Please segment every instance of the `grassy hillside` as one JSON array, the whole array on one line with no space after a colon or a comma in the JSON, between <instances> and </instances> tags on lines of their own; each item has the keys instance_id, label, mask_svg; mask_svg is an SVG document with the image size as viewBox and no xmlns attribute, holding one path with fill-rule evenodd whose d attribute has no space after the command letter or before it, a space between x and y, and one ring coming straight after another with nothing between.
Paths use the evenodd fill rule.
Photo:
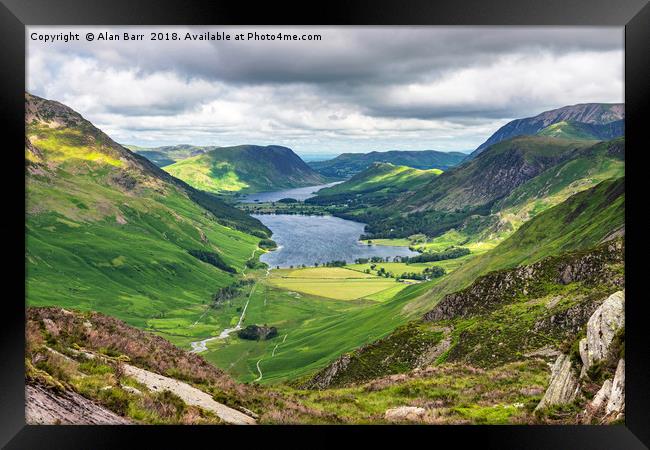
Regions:
<instances>
[{"instance_id":1,"label":"grassy hillside","mask_svg":"<svg viewBox=\"0 0 650 450\"><path fill-rule=\"evenodd\" d=\"M318 191L318 195L322 196L342 194L365 193L380 191L389 192L398 192L412 189L416 189L443 172L439 169L434 169L422 170L404 166L398 166L388 163L373 163L371 166L344 182L328 188Z\"/></svg>"},{"instance_id":2,"label":"grassy hillside","mask_svg":"<svg viewBox=\"0 0 650 450\"><path fill-rule=\"evenodd\" d=\"M265 146L244 145L232 147L221 147L199 155L179 161L163 168L170 174L185 181L192 186L201 190L214 193L228 193L237 192L244 193L270 191L305 186L322 184L327 181L324 177L313 170L289 148L278 146Z\"/></svg>"},{"instance_id":3,"label":"grassy hillside","mask_svg":"<svg viewBox=\"0 0 650 450\"><path fill-rule=\"evenodd\" d=\"M573 195L563 202L539 214L524 224L514 233L490 251L473 259L445 278L424 295L404 307L406 311L423 311L431 308L446 294L465 288L478 277L491 271L515 267L522 264L531 264L545 257L593 247L605 239L624 233L625 218L624 213L625 198L624 185L625 181L623 177L617 179L604 181L593 187Z\"/></svg>"},{"instance_id":4,"label":"grassy hillside","mask_svg":"<svg viewBox=\"0 0 650 450\"><path fill-rule=\"evenodd\" d=\"M380 162L393 164L399 166L406 166L419 169L437 169L446 170L460 163L468 155L458 152L443 152L431 150L421 151L394 151L362 153L344 153L331 160L310 162L309 165L323 175L336 178L348 178L357 174L368 168L374 163Z\"/></svg>"},{"instance_id":5,"label":"grassy hillside","mask_svg":"<svg viewBox=\"0 0 650 450\"><path fill-rule=\"evenodd\" d=\"M104 312L139 327L153 329L151 320L160 320L154 329L163 334L172 334L181 323L192 324L204 311L204 306L219 287L231 284L257 249L257 243L269 233L259 222L170 176L145 159L120 146L74 111L58 103L26 94L26 136L27 182L26 239L27 304L31 306L51 305ZM206 263L191 254L199 251L213 255L212 264Z\"/></svg>"},{"instance_id":6,"label":"grassy hillside","mask_svg":"<svg viewBox=\"0 0 650 450\"><path fill-rule=\"evenodd\" d=\"M624 121L620 120L604 124L593 124L571 121L563 121L552 124L536 133L538 136L546 136L570 139L599 140L608 140L624 136Z\"/></svg>"},{"instance_id":7,"label":"grassy hillside","mask_svg":"<svg viewBox=\"0 0 650 450\"><path fill-rule=\"evenodd\" d=\"M186 144L178 144L180 145L156 147L143 147L132 145L125 145L126 148L148 159L159 167L170 165L178 161L192 157L216 149L218 146L197 146Z\"/></svg>"},{"instance_id":8,"label":"grassy hillside","mask_svg":"<svg viewBox=\"0 0 650 450\"><path fill-rule=\"evenodd\" d=\"M333 196L308 199L307 203L326 205L346 204L337 214L345 218L352 218L368 224L367 234L374 238L403 238L414 234L423 233L430 237L436 237L454 228L473 228L468 234L475 234L478 230L499 225L499 217L490 217L493 205L516 189L548 169L574 157L577 151L590 145L593 141L559 139L540 136L523 136L495 144L477 157L432 178L425 184L398 195L377 199L367 196L356 196L351 203L347 197L339 199Z\"/></svg>"},{"instance_id":9,"label":"grassy hillside","mask_svg":"<svg viewBox=\"0 0 650 450\"><path fill-rule=\"evenodd\" d=\"M582 409L599 387L590 386L590 396L579 398L574 410L533 413L548 383L548 365L561 351L567 352L580 336L591 315L604 299L624 286L624 246L622 240L615 240L584 251L573 252L542 259L537 263L512 269L495 271L476 279L469 287L448 296L422 319L401 326L388 336L345 355L311 377L296 383L313 390L307 397L327 408L337 405L350 415L366 417L385 404L407 396L410 405L422 399L434 400L433 423L447 423L464 419L486 423L528 423L563 420L569 423L576 420L575 414ZM344 397L353 393L358 400L348 405ZM472 382L470 375L484 377L480 383ZM527 378L525 384L513 389L522 378ZM504 400L512 394L518 395L518 400Z\"/></svg>"},{"instance_id":10,"label":"grassy hillside","mask_svg":"<svg viewBox=\"0 0 650 450\"><path fill-rule=\"evenodd\" d=\"M573 152L592 143L583 141L534 136L512 138L494 145L477 157L445 173L401 202L404 206L420 210L425 209L450 210L466 208L474 208L488 204L504 196L520 185L552 166L570 157Z\"/></svg>"},{"instance_id":11,"label":"grassy hillside","mask_svg":"<svg viewBox=\"0 0 650 450\"><path fill-rule=\"evenodd\" d=\"M517 227L528 220L536 214L563 201L567 198L576 193L589 188L607 179L620 177L624 175L625 163L625 144L624 137L610 141L599 143L576 152L572 158L556 166L549 168L541 174L520 186L493 207L492 211L499 214L502 218Z\"/></svg>"},{"instance_id":12,"label":"grassy hillside","mask_svg":"<svg viewBox=\"0 0 650 450\"><path fill-rule=\"evenodd\" d=\"M25 353L28 423L31 411L45 411L46 423L55 424L57 419L65 423L79 424L79 415L83 422L91 421L100 408L106 409L134 424L213 424L236 423L232 419L239 419L242 413L260 424L293 423L319 423L336 421L335 417L328 416L286 396L271 390L239 383L198 355L182 350L159 337L131 327L119 320L96 312L83 312L58 308L28 308L27 313ZM29 393L39 393L37 401L31 403ZM160 376L167 377L165 388L160 385ZM217 409L211 399L230 410ZM65 406L72 410L74 417L65 414ZM141 373L150 373L149 379L142 379Z\"/></svg>"}]
</instances>

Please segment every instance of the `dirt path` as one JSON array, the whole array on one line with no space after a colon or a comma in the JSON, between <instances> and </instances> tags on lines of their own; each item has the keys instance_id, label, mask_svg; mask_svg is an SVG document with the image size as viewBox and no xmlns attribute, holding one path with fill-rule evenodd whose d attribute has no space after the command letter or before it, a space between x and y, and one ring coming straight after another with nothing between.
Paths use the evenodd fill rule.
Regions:
<instances>
[{"instance_id":1,"label":"dirt path","mask_svg":"<svg viewBox=\"0 0 650 450\"><path fill-rule=\"evenodd\" d=\"M256 364L259 375L259 377L253 381L257 381L256 382L261 380L263 376L262 372L259 365L262 360L260 360L262 359L258 360L257 364Z\"/></svg>"},{"instance_id":2,"label":"dirt path","mask_svg":"<svg viewBox=\"0 0 650 450\"><path fill-rule=\"evenodd\" d=\"M259 359L261 360L258 360L256 365L259 375L259 377L253 381L259 381L263 378L263 374L260 367L260 362L264 359ZM289 334L285 334L282 342L275 345L275 346L272 352L271 358L273 358L277 349L279 345L284 344L288 335Z\"/></svg>"},{"instance_id":3,"label":"dirt path","mask_svg":"<svg viewBox=\"0 0 650 450\"><path fill-rule=\"evenodd\" d=\"M159 392L167 390L177 395L187 404L197 406L215 413L220 419L229 424L246 425L251 425L256 424L255 419L239 411L217 402L208 394L184 382L126 364L123 364L124 373L134 378L141 383L146 385L150 390Z\"/></svg>"},{"instance_id":4,"label":"dirt path","mask_svg":"<svg viewBox=\"0 0 650 450\"><path fill-rule=\"evenodd\" d=\"M285 334L282 342L277 344L276 345L273 350L272 353L271 357L274 357L276 351L279 346L279 345L284 344L288 335L289 334Z\"/></svg>"}]
</instances>

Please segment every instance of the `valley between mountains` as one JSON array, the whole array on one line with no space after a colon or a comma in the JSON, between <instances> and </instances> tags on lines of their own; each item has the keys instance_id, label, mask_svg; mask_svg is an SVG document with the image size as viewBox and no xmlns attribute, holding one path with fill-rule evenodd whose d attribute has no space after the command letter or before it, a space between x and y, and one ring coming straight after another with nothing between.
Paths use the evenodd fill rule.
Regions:
<instances>
[{"instance_id":1,"label":"valley between mountains","mask_svg":"<svg viewBox=\"0 0 650 450\"><path fill-rule=\"evenodd\" d=\"M29 423L255 424L308 423L425 423L429 424L618 423L624 421L625 183L624 107L620 104L587 104L567 106L506 124L470 154L435 150L344 153L330 160L305 162L288 147L273 145L139 147L119 144L68 106L26 93L26 181L27 346L25 356ZM75 408L88 414L69 415Z\"/></svg>"}]
</instances>

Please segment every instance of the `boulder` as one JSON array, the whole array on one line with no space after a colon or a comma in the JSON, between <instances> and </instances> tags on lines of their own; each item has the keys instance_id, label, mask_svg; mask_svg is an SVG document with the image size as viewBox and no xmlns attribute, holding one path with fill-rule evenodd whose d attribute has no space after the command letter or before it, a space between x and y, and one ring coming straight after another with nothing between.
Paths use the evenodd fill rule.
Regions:
<instances>
[{"instance_id":1,"label":"boulder","mask_svg":"<svg viewBox=\"0 0 650 450\"><path fill-rule=\"evenodd\" d=\"M607 379L603 384L592 400L592 401L587 404L585 409L583 412L583 416L582 423L589 424L594 416L599 415L605 407L609 399L611 393L612 383L611 379Z\"/></svg>"},{"instance_id":2,"label":"boulder","mask_svg":"<svg viewBox=\"0 0 650 450\"><path fill-rule=\"evenodd\" d=\"M51 335L55 337L57 337L58 336L60 331L58 326L51 319L47 318L43 319L43 324L47 332Z\"/></svg>"},{"instance_id":3,"label":"boulder","mask_svg":"<svg viewBox=\"0 0 650 450\"><path fill-rule=\"evenodd\" d=\"M419 407L407 406L402 406L386 410L384 417L388 421L418 421L422 420L426 412L424 408Z\"/></svg>"},{"instance_id":4,"label":"boulder","mask_svg":"<svg viewBox=\"0 0 650 450\"><path fill-rule=\"evenodd\" d=\"M583 365L581 376L585 374L594 363L604 359L608 356L610 346L617 332L625 325L624 321L625 307L625 298L624 291L618 291L608 297L601 306L597 308L588 321L587 326L587 335L579 344L581 358Z\"/></svg>"},{"instance_id":5,"label":"boulder","mask_svg":"<svg viewBox=\"0 0 650 450\"><path fill-rule=\"evenodd\" d=\"M621 413L624 412L625 406L625 395L624 391L625 385L625 360L620 358L612 384L610 396L606 408L606 415Z\"/></svg>"},{"instance_id":6,"label":"boulder","mask_svg":"<svg viewBox=\"0 0 650 450\"><path fill-rule=\"evenodd\" d=\"M535 410L550 406L568 403L572 402L575 398L579 388L578 379L574 372L569 355L561 354L554 363L550 379L549 385L542 399Z\"/></svg>"}]
</instances>

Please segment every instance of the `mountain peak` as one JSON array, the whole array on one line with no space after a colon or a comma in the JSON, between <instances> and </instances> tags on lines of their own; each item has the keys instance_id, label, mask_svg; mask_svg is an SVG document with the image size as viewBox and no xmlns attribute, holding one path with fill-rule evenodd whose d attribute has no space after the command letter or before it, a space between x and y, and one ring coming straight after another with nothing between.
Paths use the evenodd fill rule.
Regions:
<instances>
[{"instance_id":1,"label":"mountain peak","mask_svg":"<svg viewBox=\"0 0 650 450\"><path fill-rule=\"evenodd\" d=\"M52 128L57 128L72 125L78 125L86 120L82 116L71 108L59 102L52 100L48 100L25 92L25 113L26 123L29 124L36 122L47 124Z\"/></svg>"},{"instance_id":2,"label":"mountain peak","mask_svg":"<svg viewBox=\"0 0 650 450\"><path fill-rule=\"evenodd\" d=\"M474 157L490 146L507 139L520 135L534 135L550 125L560 122L578 122L590 125L604 125L624 119L624 104L618 103L581 103L583 104L568 105L556 109L545 111L535 116L513 120L500 128L473 152L470 156Z\"/></svg>"}]
</instances>

